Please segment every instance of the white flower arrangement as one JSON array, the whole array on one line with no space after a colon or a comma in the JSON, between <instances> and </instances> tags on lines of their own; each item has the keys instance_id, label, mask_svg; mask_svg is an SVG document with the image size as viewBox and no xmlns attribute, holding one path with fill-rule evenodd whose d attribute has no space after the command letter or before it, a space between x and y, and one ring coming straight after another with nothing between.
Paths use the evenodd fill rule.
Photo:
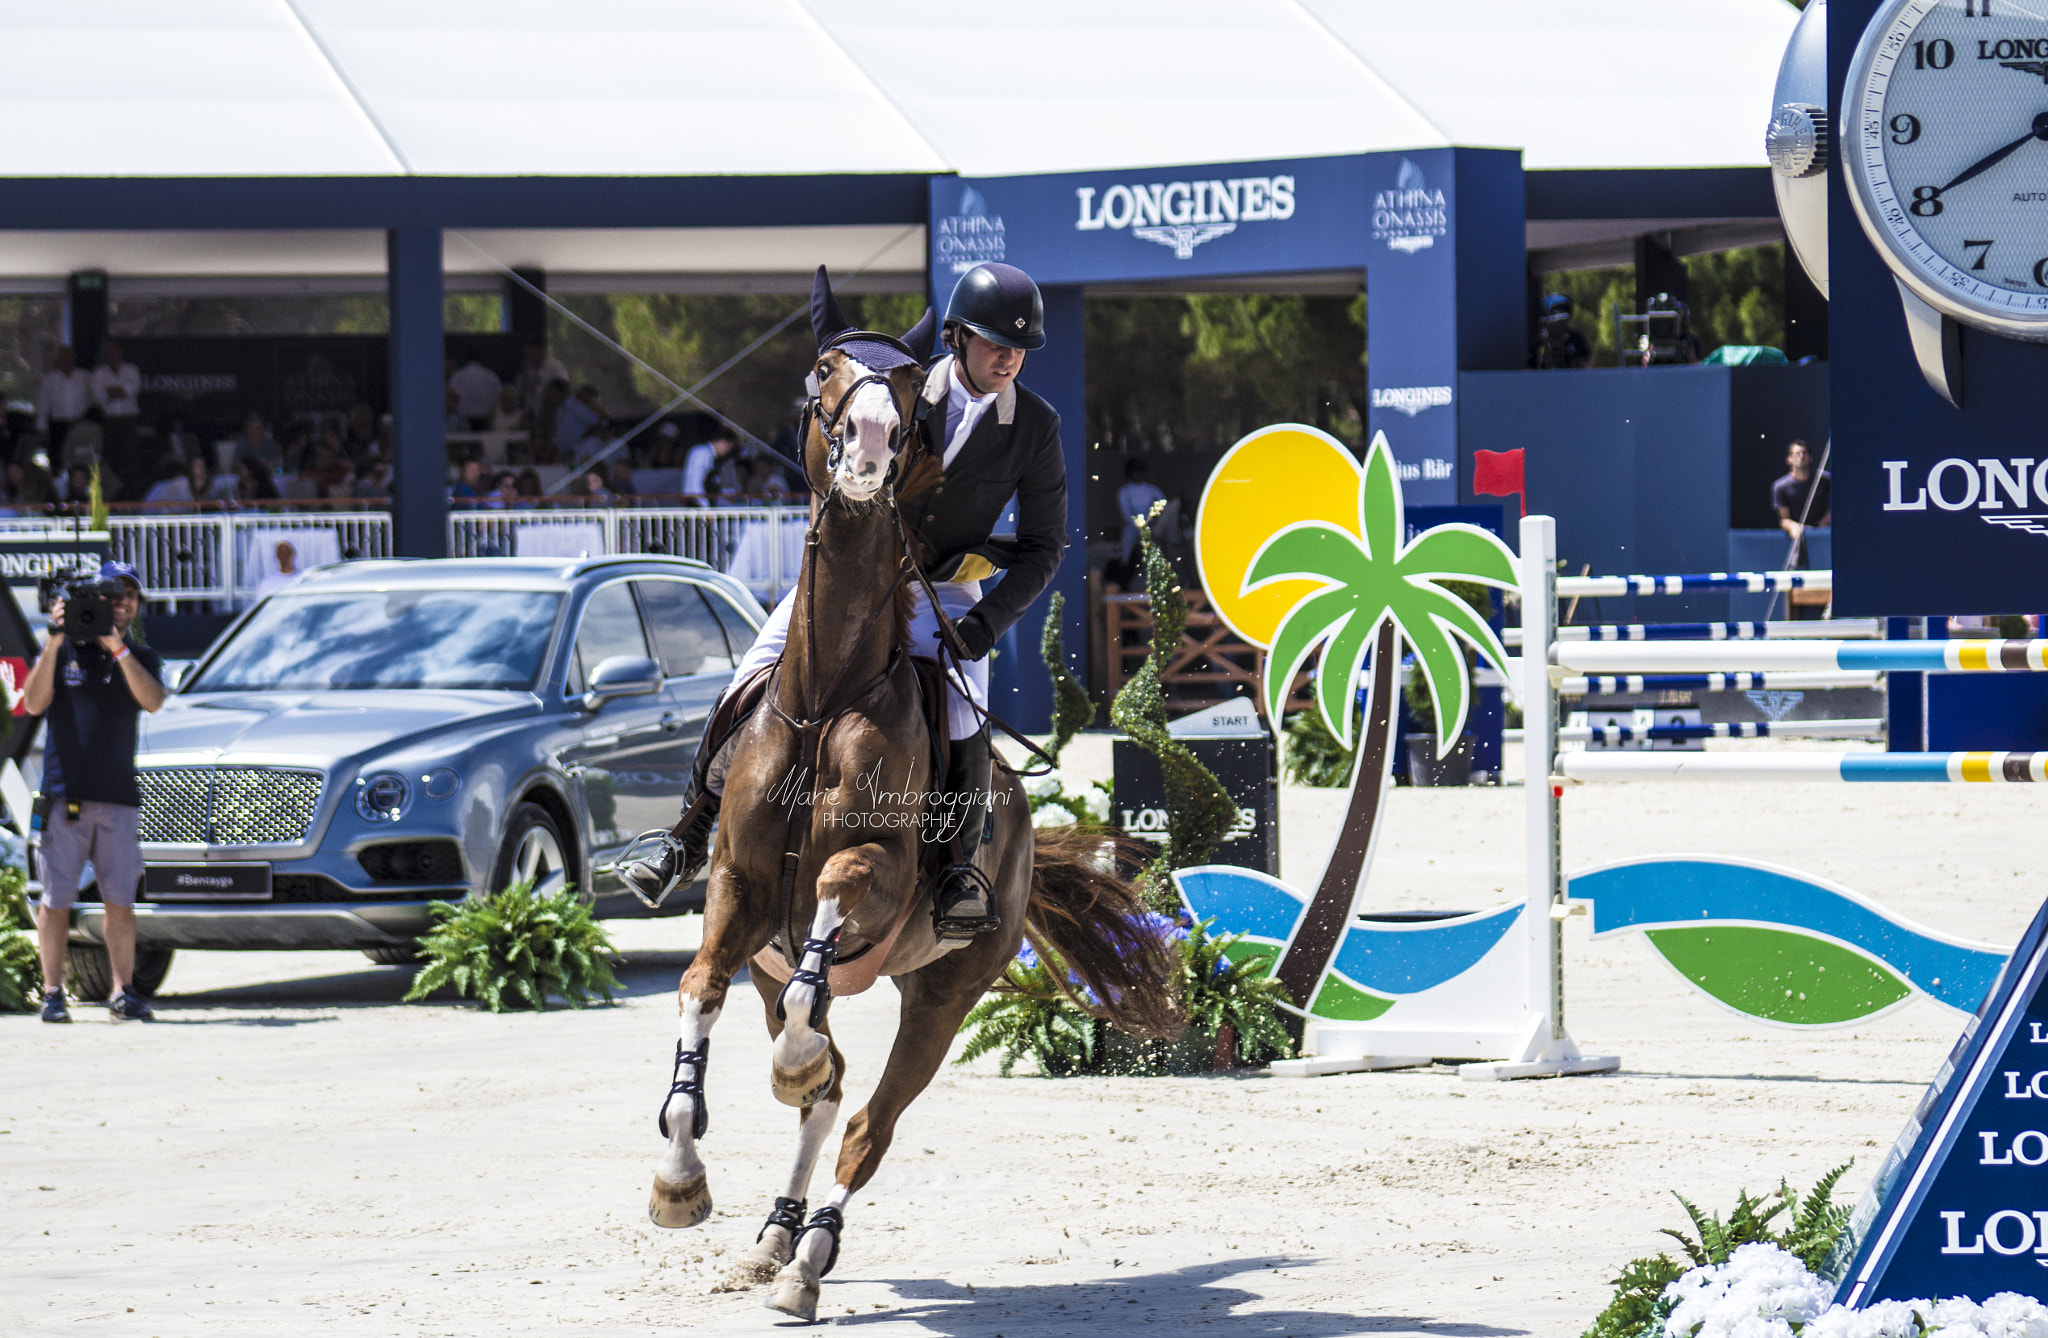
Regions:
<instances>
[{"instance_id":1,"label":"white flower arrangement","mask_svg":"<svg viewBox=\"0 0 2048 1338\"><path fill-rule=\"evenodd\" d=\"M1023 783L1035 827L1046 827L1077 823L1107 826L1110 815L1109 784L1100 780L1091 782L1074 791L1068 791L1066 777L1055 768L1041 775L1024 778Z\"/></svg>"},{"instance_id":2,"label":"white flower arrangement","mask_svg":"<svg viewBox=\"0 0 2048 1338\"><path fill-rule=\"evenodd\" d=\"M1879 1302L1858 1311L1829 1304L1835 1286L1806 1270L1793 1255L1773 1245L1752 1242L1734 1250L1725 1264L1696 1267L1665 1289L1664 1299L1672 1308L1663 1328L1665 1338L1885 1338L2048 1338L2048 1306L2016 1293L2000 1293L1980 1303L1965 1298Z\"/></svg>"}]
</instances>

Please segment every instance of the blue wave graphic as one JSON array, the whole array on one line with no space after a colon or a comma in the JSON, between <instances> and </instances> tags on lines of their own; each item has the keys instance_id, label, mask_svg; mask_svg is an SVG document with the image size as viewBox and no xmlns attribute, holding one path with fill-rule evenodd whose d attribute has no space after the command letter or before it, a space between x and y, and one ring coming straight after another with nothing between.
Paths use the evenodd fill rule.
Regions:
<instances>
[{"instance_id":1,"label":"blue wave graphic","mask_svg":"<svg viewBox=\"0 0 2048 1338\"><path fill-rule=\"evenodd\" d=\"M1474 966L1496 945L1525 909L1521 902L1455 919L1404 925L1354 925L1346 930L1332 965L1354 984L1383 996L1416 994L1449 981ZM1207 866L1179 871L1175 877L1197 919L1215 919L1215 930L1286 942L1306 910L1307 900L1277 879L1256 871L1230 866Z\"/></svg>"},{"instance_id":2,"label":"blue wave graphic","mask_svg":"<svg viewBox=\"0 0 2048 1338\"><path fill-rule=\"evenodd\" d=\"M1882 961L1922 991L1952 1008L1975 1011L2009 956L2006 952L1960 943L1894 917L1835 887L1787 870L1703 858L1641 860L1590 871L1571 878L1567 895L1593 904L1593 933L1602 934L1634 928L1737 920L1819 933L1858 948Z\"/></svg>"}]
</instances>

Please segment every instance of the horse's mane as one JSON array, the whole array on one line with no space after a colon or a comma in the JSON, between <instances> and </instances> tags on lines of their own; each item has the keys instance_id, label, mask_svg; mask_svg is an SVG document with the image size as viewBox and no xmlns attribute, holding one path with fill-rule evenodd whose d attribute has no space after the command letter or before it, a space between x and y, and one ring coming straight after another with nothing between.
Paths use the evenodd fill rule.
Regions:
<instances>
[{"instance_id":1,"label":"horse's mane","mask_svg":"<svg viewBox=\"0 0 2048 1338\"><path fill-rule=\"evenodd\" d=\"M902 480L896 489L897 502L914 555L922 562L922 535L915 520L923 514L923 506L943 481L943 461L925 442L922 433L913 431L909 436L911 444L903 461ZM896 645L907 645L909 641L908 625L912 610L914 579L906 580L898 587L894 612L894 626Z\"/></svg>"}]
</instances>

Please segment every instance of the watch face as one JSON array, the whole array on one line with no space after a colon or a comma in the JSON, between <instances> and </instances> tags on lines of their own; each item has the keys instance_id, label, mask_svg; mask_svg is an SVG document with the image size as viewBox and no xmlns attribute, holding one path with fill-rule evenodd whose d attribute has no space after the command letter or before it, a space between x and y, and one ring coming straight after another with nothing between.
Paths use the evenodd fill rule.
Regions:
<instances>
[{"instance_id":1,"label":"watch face","mask_svg":"<svg viewBox=\"0 0 2048 1338\"><path fill-rule=\"evenodd\" d=\"M1890 0L1875 15L1856 52L1844 98L1848 176L1859 217L1889 266L1931 305L1969 324L2022 338L2048 339L2048 4L2038 0Z\"/></svg>"}]
</instances>

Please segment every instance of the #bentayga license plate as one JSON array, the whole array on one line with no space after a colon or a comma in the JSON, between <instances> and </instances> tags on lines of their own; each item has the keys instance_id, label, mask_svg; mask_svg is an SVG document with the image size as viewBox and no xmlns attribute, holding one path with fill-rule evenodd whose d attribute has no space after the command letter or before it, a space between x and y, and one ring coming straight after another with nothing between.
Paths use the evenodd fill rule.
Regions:
<instances>
[{"instance_id":1,"label":"#bentayga license plate","mask_svg":"<svg viewBox=\"0 0 2048 1338\"><path fill-rule=\"evenodd\" d=\"M238 901L269 900L272 896L270 864L265 863L211 863L207 864L146 864L143 889L146 900L153 902L186 901Z\"/></svg>"}]
</instances>

